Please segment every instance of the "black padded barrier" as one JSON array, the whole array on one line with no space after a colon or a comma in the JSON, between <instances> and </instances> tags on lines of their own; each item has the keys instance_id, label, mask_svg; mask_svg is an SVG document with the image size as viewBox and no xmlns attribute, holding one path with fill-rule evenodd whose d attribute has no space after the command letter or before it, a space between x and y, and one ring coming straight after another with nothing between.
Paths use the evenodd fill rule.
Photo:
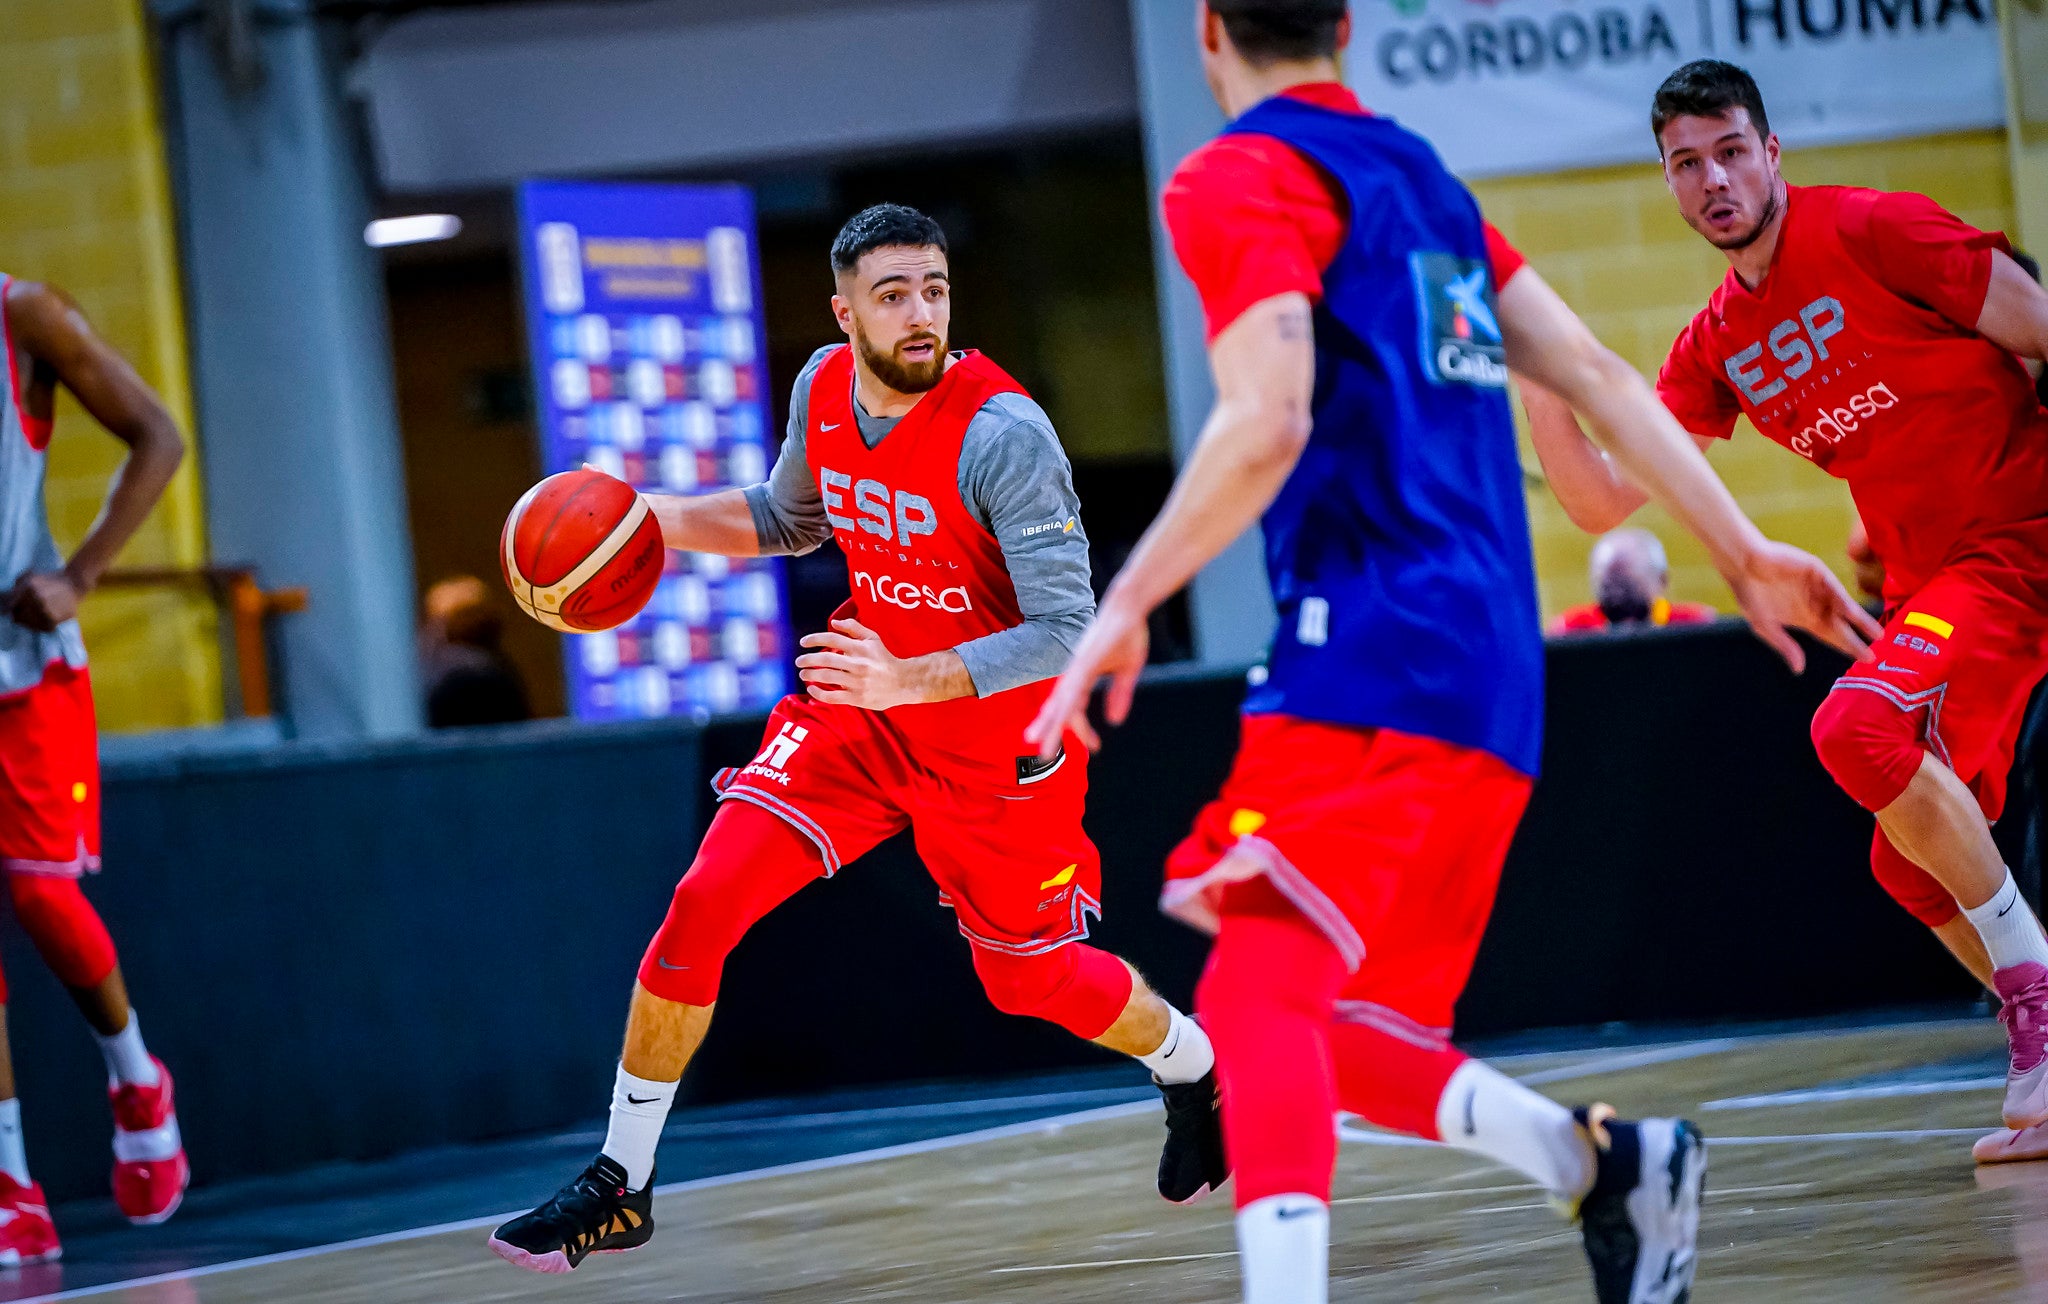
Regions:
<instances>
[{"instance_id":1,"label":"black padded barrier","mask_svg":"<svg viewBox=\"0 0 2048 1304\"><path fill-rule=\"evenodd\" d=\"M113 929L149 1041L173 1067L196 1177L203 1182L566 1126L601 1118L635 966L712 809L707 777L759 747L759 720L601 727L547 721L361 746L290 745L260 754L109 764L105 785L105 873L87 886ZM1514 850L1460 1022L1467 1033L1637 1020L1799 1015L1957 996L1969 988L1925 933L1881 895L1865 869L1870 820L1835 790L1812 756L1805 725L1839 661L1793 678L1739 626L1576 639L1552 645L1546 772ZM995 1013L981 994L953 920L902 838L791 900L732 956L713 1032L683 1098L703 1102L860 1083L994 1074L1108 1060L1052 1027ZM1105 914L1094 939L1137 963L1175 1001L1189 1001L1206 942L1155 911L1160 863L1229 766L1241 677L1165 673L1148 680L1130 722L1094 762L1090 826L1106 857ZM15 996L10 1016L31 1159L54 1199L105 1191L109 1127L98 1055L57 985L11 928L3 945Z\"/></svg>"}]
</instances>

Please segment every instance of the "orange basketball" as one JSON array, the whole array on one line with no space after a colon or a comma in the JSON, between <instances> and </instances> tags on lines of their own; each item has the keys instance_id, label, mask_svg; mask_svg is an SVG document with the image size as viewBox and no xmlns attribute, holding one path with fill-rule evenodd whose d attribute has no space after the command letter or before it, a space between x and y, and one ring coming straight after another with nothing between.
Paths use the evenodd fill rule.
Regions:
<instances>
[{"instance_id":1,"label":"orange basketball","mask_svg":"<svg viewBox=\"0 0 2048 1304\"><path fill-rule=\"evenodd\" d=\"M652 596L663 569L664 548L660 527L647 502L627 483L588 467L550 476L525 493L509 514L501 539L501 560L507 584L522 610L545 625L564 632L589 632L614 628L636 615Z\"/></svg>"}]
</instances>

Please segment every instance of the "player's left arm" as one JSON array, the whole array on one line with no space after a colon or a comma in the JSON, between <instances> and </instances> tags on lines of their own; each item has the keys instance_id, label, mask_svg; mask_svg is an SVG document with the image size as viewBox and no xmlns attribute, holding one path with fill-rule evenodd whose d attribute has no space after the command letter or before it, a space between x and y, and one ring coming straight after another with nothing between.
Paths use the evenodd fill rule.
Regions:
<instances>
[{"instance_id":1,"label":"player's left arm","mask_svg":"<svg viewBox=\"0 0 2048 1304\"><path fill-rule=\"evenodd\" d=\"M52 286L12 281L2 306L11 336L37 365L47 368L92 417L129 448L129 455L112 479L103 508L89 533L60 572L24 575L0 601L16 622L46 633L76 615L79 600L95 587L159 500L182 459L185 445L168 410L127 361L96 334L75 304Z\"/></svg>"},{"instance_id":2,"label":"player's left arm","mask_svg":"<svg viewBox=\"0 0 2048 1304\"><path fill-rule=\"evenodd\" d=\"M1994 343L2028 360L2048 363L2048 291L2032 279L2020 265L2002 251L1993 250L1989 284L1982 309L1975 324L1978 331Z\"/></svg>"},{"instance_id":3,"label":"player's left arm","mask_svg":"<svg viewBox=\"0 0 2048 1304\"><path fill-rule=\"evenodd\" d=\"M2048 361L2048 295L2010 255L2006 237L1966 223L1925 195L1903 192L1858 194L1846 201L1838 220L1846 251L1893 292L1932 309L1963 329L1974 329L1994 343L2026 360Z\"/></svg>"},{"instance_id":4,"label":"player's left arm","mask_svg":"<svg viewBox=\"0 0 2048 1304\"><path fill-rule=\"evenodd\" d=\"M1017 625L962 643L956 647L981 697L1053 678L1063 670L1094 609L1088 544L1070 465L1049 418L1038 405L1021 395L1002 395L987 404L968 429L962 448L959 483L962 499L999 544L1022 619Z\"/></svg>"},{"instance_id":5,"label":"player's left arm","mask_svg":"<svg viewBox=\"0 0 2048 1304\"><path fill-rule=\"evenodd\" d=\"M1138 676L1148 657L1147 617L1261 517L1290 476L1310 438L1315 361L1311 307L1307 295L1292 290L1253 304L1214 338L1209 351L1217 395L1215 405L1166 502L1107 591L1097 615L1027 737L1047 758L1057 751L1064 728L1072 728L1093 746L1097 740L1084 711L1097 680L1111 678L1105 717L1118 724L1127 716Z\"/></svg>"}]
</instances>

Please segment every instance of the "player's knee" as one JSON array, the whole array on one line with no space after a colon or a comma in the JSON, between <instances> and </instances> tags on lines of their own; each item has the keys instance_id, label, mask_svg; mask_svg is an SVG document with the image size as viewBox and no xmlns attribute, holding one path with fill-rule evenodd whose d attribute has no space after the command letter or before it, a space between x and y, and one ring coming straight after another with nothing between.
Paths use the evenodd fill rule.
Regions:
<instances>
[{"instance_id":1,"label":"player's knee","mask_svg":"<svg viewBox=\"0 0 2048 1304\"><path fill-rule=\"evenodd\" d=\"M973 960L976 972L991 1003L1006 1014L1031 1016L1056 1003L1075 980L1077 966L1069 946L1038 955L1020 956L997 952L978 946L973 948Z\"/></svg>"},{"instance_id":2,"label":"player's knee","mask_svg":"<svg viewBox=\"0 0 2048 1304\"><path fill-rule=\"evenodd\" d=\"M715 1003L724 964L751 921L733 908L729 894L720 892L691 875L685 875L673 894L668 912L644 955L638 980L646 990L666 1000L700 1006Z\"/></svg>"},{"instance_id":3,"label":"player's knee","mask_svg":"<svg viewBox=\"0 0 2048 1304\"><path fill-rule=\"evenodd\" d=\"M1113 955L1076 942L1040 954L1019 956L973 947L975 969L992 1004L1004 1013L1045 1019L1091 1041L1108 1031L1123 1012L1135 987L1129 968Z\"/></svg>"},{"instance_id":4,"label":"player's knee","mask_svg":"<svg viewBox=\"0 0 2048 1304\"><path fill-rule=\"evenodd\" d=\"M84 896L76 880L58 875L15 873L9 875L9 891L16 918L54 974L69 987L94 988L112 972L117 962L115 948L100 916Z\"/></svg>"},{"instance_id":5,"label":"player's knee","mask_svg":"<svg viewBox=\"0 0 2048 1304\"><path fill-rule=\"evenodd\" d=\"M1818 756L1838 785L1863 807L1874 812L1885 809L1902 794L1920 767L1923 751L1914 720L1877 693L1838 688L1830 693L1812 718L1811 735Z\"/></svg>"},{"instance_id":6,"label":"player's knee","mask_svg":"<svg viewBox=\"0 0 2048 1304\"><path fill-rule=\"evenodd\" d=\"M735 946L752 921L748 912L742 909L731 893L697 875L686 875L675 888L662 929L677 943L695 952L721 959Z\"/></svg>"},{"instance_id":7,"label":"player's knee","mask_svg":"<svg viewBox=\"0 0 2048 1304\"><path fill-rule=\"evenodd\" d=\"M1873 875L1887 894L1917 920L1932 929L1938 929L1957 917L1960 909L1952 893L1923 869L1895 851L1888 854L1874 854L1872 860Z\"/></svg>"}]
</instances>

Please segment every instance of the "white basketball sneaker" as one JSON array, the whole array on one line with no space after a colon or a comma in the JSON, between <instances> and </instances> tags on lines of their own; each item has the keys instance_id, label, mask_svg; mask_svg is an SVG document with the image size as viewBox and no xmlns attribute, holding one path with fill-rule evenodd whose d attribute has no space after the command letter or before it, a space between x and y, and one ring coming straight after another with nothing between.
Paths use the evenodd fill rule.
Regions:
<instances>
[{"instance_id":1,"label":"white basketball sneaker","mask_svg":"<svg viewBox=\"0 0 2048 1304\"><path fill-rule=\"evenodd\" d=\"M1703 1137L1691 1123L1675 1119L1618 1120L1609 1106L1595 1105L1575 1110L1575 1118L1596 1149L1596 1173L1593 1187L1578 1205L1577 1214L1599 1304L1688 1304L1695 1274L1697 1236L1706 1163Z\"/></svg>"}]
</instances>

